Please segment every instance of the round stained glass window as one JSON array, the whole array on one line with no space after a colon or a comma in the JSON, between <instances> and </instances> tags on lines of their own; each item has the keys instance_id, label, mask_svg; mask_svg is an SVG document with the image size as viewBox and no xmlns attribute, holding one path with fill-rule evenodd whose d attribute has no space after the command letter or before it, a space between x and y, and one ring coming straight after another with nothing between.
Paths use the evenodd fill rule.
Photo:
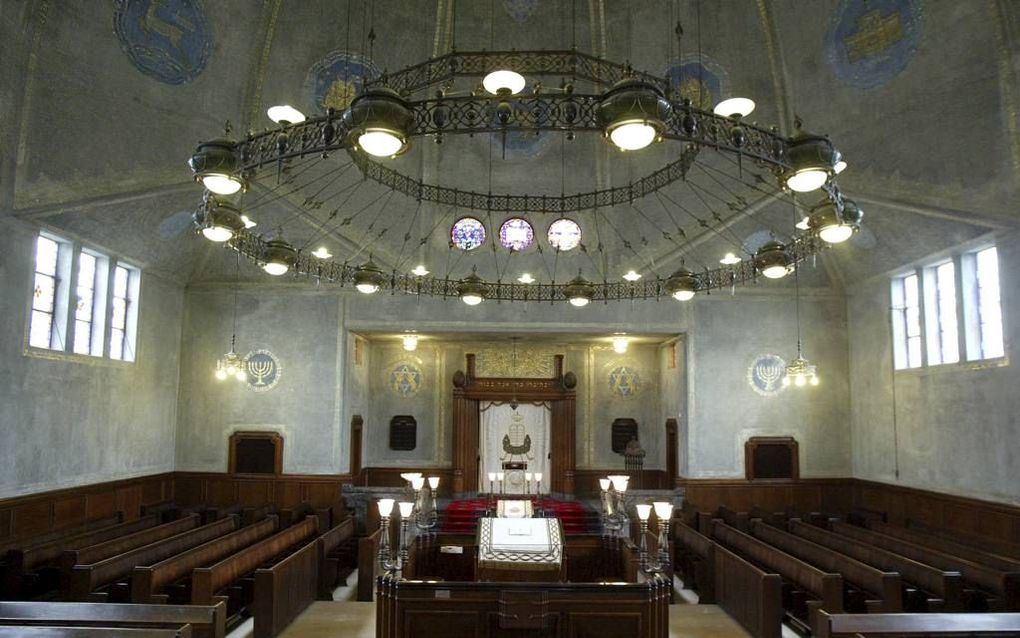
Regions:
<instances>
[{"instance_id":1,"label":"round stained glass window","mask_svg":"<svg viewBox=\"0 0 1020 638\"><path fill-rule=\"evenodd\" d=\"M568 251L578 246L581 240L581 230L578 224L570 219L563 218L555 221L549 226L548 233L548 240L551 246L556 249L562 251Z\"/></svg>"},{"instance_id":2,"label":"round stained glass window","mask_svg":"<svg viewBox=\"0 0 1020 638\"><path fill-rule=\"evenodd\" d=\"M481 221L472 217L464 217L455 222L451 229L451 240L454 246L463 250L468 251L475 249L484 244L486 239L486 233L485 228Z\"/></svg>"},{"instance_id":3,"label":"round stained glass window","mask_svg":"<svg viewBox=\"0 0 1020 638\"><path fill-rule=\"evenodd\" d=\"M503 247L509 250L518 251L522 251L528 248L534 242L534 232L530 223L522 218L512 218L505 221L500 228L500 242Z\"/></svg>"}]
</instances>

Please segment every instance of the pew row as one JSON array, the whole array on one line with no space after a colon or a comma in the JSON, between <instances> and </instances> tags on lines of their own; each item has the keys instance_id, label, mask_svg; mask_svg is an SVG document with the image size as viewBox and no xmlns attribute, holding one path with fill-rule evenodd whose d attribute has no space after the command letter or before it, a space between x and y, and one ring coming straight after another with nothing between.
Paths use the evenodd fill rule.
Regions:
<instances>
[{"instance_id":1,"label":"pew row","mask_svg":"<svg viewBox=\"0 0 1020 638\"><path fill-rule=\"evenodd\" d=\"M187 516L174 521L83 548L66 550L61 557L62 570L69 578L75 564L91 564L119 554L196 528L201 520L197 514L191 514Z\"/></svg>"},{"instance_id":2,"label":"pew row","mask_svg":"<svg viewBox=\"0 0 1020 638\"><path fill-rule=\"evenodd\" d=\"M806 629L814 625L815 612L818 608L837 613L843 611L844 582L841 574L827 573L793 556L774 548L755 538L725 524L721 519L717 519L712 525L712 538L747 560L770 572L779 574L785 582L789 583L796 589L783 599L791 622Z\"/></svg>"},{"instance_id":3,"label":"pew row","mask_svg":"<svg viewBox=\"0 0 1020 638\"><path fill-rule=\"evenodd\" d=\"M831 519L829 527L834 533L868 543L873 545L940 569L958 569L965 580L1001 598L997 599L989 597L986 601L989 609L995 611L1020 609L1020 572L996 570L967 559L955 556L870 530L842 522L837 519Z\"/></svg>"},{"instance_id":4,"label":"pew row","mask_svg":"<svg viewBox=\"0 0 1020 638\"><path fill-rule=\"evenodd\" d=\"M166 586L190 574L193 569L211 564L240 550L276 532L278 528L278 521L274 515L257 523L226 534L153 564L135 566L131 576L131 601L135 603L164 603L170 601L170 596L162 592Z\"/></svg>"},{"instance_id":5,"label":"pew row","mask_svg":"<svg viewBox=\"0 0 1020 638\"><path fill-rule=\"evenodd\" d=\"M795 535L884 571L900 573L903 580L921 589L907 592L904 607L912 611L963 611L965 607L963 601L963 577L958 571L943 571L892 552L852 539L841 536L794 518L788 522L789 531Z\"/></svg>"},{"instance_id":6,"label":"pew row","mask_svg":"<svg viewBox=\"0 0 1020 638\"><path fill-rule=\"evenodd\" d=\"M74 566L71 573L69 590L66 595L72 600L95 602L106 602L109 598L109 592L96 592L118 579L127 577L136 566L153 564L237 529L238 523L237 516L233 515L227 518L111 557L91 564ZM125 599L129 596L129 591L125 588L123 595Z\"/></svg>"},{"instance_id":7,"label":"pew row","mask_svg":"<svg viewBox=\"0 0 1020 638\"><path fill-rule=\"evenodd\" d=\"M358 539L358 569L357 602L372 602L376 578L379 574L379 567L378 552L381 539L382 528L378 528L372 534Z\"/></svg>"},{"instance_id":8,"label":"pew row","mask_svg":"<svg viewBox=\"0 0 1020 638\"><path fill-rule=\"evenodd\" d=\"M683 522L677 521L673 524L674 554L681 576L686 587L694 590L698 593L699 603L706 604L714 603L716 599L714 583L715 575L714 554L718 546L710 539Z\"/></svg>"},{"instance_id":9,"label":"pew row","mask_svg":"<svg viewBox=\"0 0 1020 638\"><path fill-rule=\"evenodd\" d=\"M192 638L192 630L190 625L185 625L175 628L160 629L154 628L91 627L63 626L0 626L0 638Z\"/></svg>"},{"instance_id":10,"label":"pew row","mask_svg":"<svg viewBox=\"0 0 1020 638\"><path fill-rule=\"evenodd\" d=\"M0 625L24 627L34 625L88 627L103 627L169 628L190 625L194 638L224 638L226 631L226 606L222 603L206 606L184 605L141 605L110 603L12 602L0 602Z\"/></svg>"},{"instance_id":11,"label":"pew row","mask_svg":"<svg viewBox=\"0 0 1020 638\"><path fill-rule=\"evenodd\" d=\"M282 560L267 568L260 568L255 571L252 610L254 617L254 638L272 638L281 632L309 605L316 600L319 586L320 553L321 537L314 539Z\"/></svg>"},{"instance_id":12,"label":"pew row","mask_svg":"<svg viewBox=\"0 0 1020 638\"><path fill-rule=\"evenodd\" d=\"M899 573L882 571L845 555L834 552L830 549L766 524L761 519L753 519L750 524L750 531L753 536L787 553L828 572L841 574L845 584L853 585L865 599L860 601L861 596L849 596L846 602L847 611L862 613L877 611L903 612L903 585Z\"/></svg>"},{"instance_id":13,"label":"pew row","mask_svg":"<svg viewBox=\"0 0 1020 638\"><path fill-rule=\"evenodd\" d=\"M950 540L875 520L868 520L867 525L868 529L889 536L920 545L952 555L961 557L1001 571L1012 572L1020 572L1020 560L997 554Z\"/></svg>"},{"instance_id":14,"label":"pew row","mask_svg":"<svg viewBox=\"0 0 1020 638\"><path fill-rule=\"evenodd\" d=\"M766 573L727 549L713 543L714 591L718 605L737 621L755 638L780 638L783 615L782 592L782 578L777 574Z\"/></svg>"},{"instance_id":15,"label":"pew row","mask_svg":"<svg viewBox=\"0 0 1020 638\"><path fill-rule=\"evenodd\" d=\"M859 637L876 636L936 636L942 634L955 635L991 635L1002 634L1014 636L1020 633L1020 613L985 613L977 614L963 613L901 614L874 614L864 615L819 613L819 630L815 638Z\"/></svg>"},{"instance_id":16,"label":"pew row","mask_svg":"<svg viewBox=\"0 0 1020 638\"><path fill-rule=\"evenodd\" d=\"M908 528L959 543L967 547L979 549L1003 556L1020 560L1020 543L1011 542L979 534L967 535L957 531L931 527L915 520L907 519L906 524Z\"/></svg>"},{"instance_id":17,"label":"pew row","mask_svg":"<svg viewBox=\"0 0 1020 638\"><path fill-rule=\"evenodd\" d=\"M34 544L43 543L86 532L119 524L125 522L122 513L117 513L109 516L61 527L42 534L34 534L30 536L22 535L7 539L0 543L0 557L6 558L7 554L10 550Z\"/></svg>"},{"instance_id":18,"label":"pew row","mask_svg":"<svg viewBox=\"0 0 1020 638\"><path fill-rule=\"evenodd\" d=\"M319 537L318 551L319 577L317 600L332 600L332 592L338 584L345 584L346 580L349 558L342 553L349 544L355 541L355 527L353 518L347 518ZM344 583L340 582L342 577Z\"/></svg>"}]
</instances>

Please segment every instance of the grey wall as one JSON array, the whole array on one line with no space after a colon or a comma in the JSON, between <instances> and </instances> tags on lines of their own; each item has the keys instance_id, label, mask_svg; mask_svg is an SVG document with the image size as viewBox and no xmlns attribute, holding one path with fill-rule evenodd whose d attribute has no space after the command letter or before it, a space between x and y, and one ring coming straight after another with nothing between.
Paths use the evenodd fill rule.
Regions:
<instances>
[{"instance_id":1,"label":"grey wall","mask_svg":"<svg viewBox=\"0 0 1020 638\"><path fill-rule=\"evenodd\" d=\"M743 440L755 434L793 434L800 440L803 476L844 476L850 472L845 309L842 298L807 291L802 298L806 355L819 365L824 381L819 388L785 391L774 397L759 397L746 382L747 368L759 353L776 353L789 360L795 355L796 333L791 291L768 284L730 296L712 295L682 306L673 301L591 306L582 310L563 305L485 303L470 309L459 302L388 295L365 297L353 292L286 285L241 287L238 318L238 352L261 346L275 352L285 369L278 387L257 395L233 382L216 383L211 376L216 359L230 343L232 288L213 285L194 287L186 294L177 455L178 470L226 470L228 435L236 429L275 429L285 433L285 472L334 473L349 469L349 422L354 413L365 417L365 466L441 466L450 464L449 386L452 373L464 367L464 354L493 344L456 343L456 333L494 332L504 335L542 333L554 349L566 354L566 368L578 375L578 467L611 467L622 463L609 447L609 425L616 416L631 416L640 421L647 468L665 467L664 420L675 415L683 431L680 456L686 475L696 477L743 476ZM662 342L679 335L675 368L669 368L666 346L634 344L626 355L616 355L608 344L581 343L578 334L607 336L617 331L662 335ZM412 398L399 398L387 389L389 370L402 360L414 360L424 373L423 388ZM413 452L388 451L388 423L393 414L413 414L419 422L418 446ZM642 377L642 393L632 399L610 398L607 371L622 363L633 365ZM396 335L408 329L448 335L444 345L430 345L426 338L415 353L402 352ZM354 363L354 344L362 333L370 339L362 349L361 364ZM394 335L380 341L378 332Z\"/></svg>"},{"instance_id":2,"label":"grey wall","mask_svg":"<svg viewBox=\"0 0 1020 638\"><path fill-rule=\"evenodd\" d=\"M893 372L889 310L890 305L889 276L872 278L851 289L848 301L851 361L853 473L856 477L1020 504L1015 468L1020 455L1020 441L1017 436L1017 415L1020 410L1020 372L1014 364L1020 339L1020 279L1020 256L1015 235L997 240L1000 262L1000 283L1007 356L1000 366L960 364Z\"/></svg>"},{"instance_id":3,"label":"grey wall","mask_svg":"<svg viewBox=\"0 0 1020 638\"><path fill-rule=\"evenodd\" d=\"M143 272L140 290L136 362L128 363L71 355L46 358L25 353L27 312L31 296L35 227L0 216L0 362L0 429L5 443L0 449L0 498L22 494L173 470L183 291L179 286Z\"/></svg>"}]
</instances>

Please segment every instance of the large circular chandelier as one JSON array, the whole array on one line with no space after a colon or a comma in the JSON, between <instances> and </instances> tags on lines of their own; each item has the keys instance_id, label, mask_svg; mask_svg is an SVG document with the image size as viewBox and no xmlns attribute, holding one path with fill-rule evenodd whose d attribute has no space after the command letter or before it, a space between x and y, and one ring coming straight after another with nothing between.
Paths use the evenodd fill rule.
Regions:
<instances>
[{"instance_id":1,"label":"large circular chandelier","mask_svg":"<svg viewBox=\"0 0 1020 638\"><path fill-rule=\"evenodd\" d=\"M613 300L673 298L683 302L703 293L759 280L781 278L802 261L833 244L847 240L860 226L861 208L843 196L834 179L847 163L829 138L803 131L798 120L795 135L787 136L744 120L755 106L749 98L729 98L707 111L680 97L666 79L578 51L453 51L369 81L346 109L306 118L290 106L269 113L279 126L234 141L225 136L199 145L189 161L196 180L209 191L196 218L196 226L207 239L224 243L272 275L292 273L374 294L380 290L461 300L472 306L487 300L567 302L576 307ZM521 251L541 240L554 251L568 251L580 244L580 229L570 215L631 204L684 179L703 153L712 151L727 156L736 167L753 166L773 176L756 188L776 195L821 191L823 199L785 241L775 237L743 260L729 253L719 267L691 270L683 266L667 276L642 277L632 270L617 280L588 281L582 274L564 283L536 280L529 274L512 281L486 280L474 270L461 276L432 274L422 265L410 272L380 269L369 255L360 263L297 249L280 236L268 240L240 222L245 207L236 200L261 173L276 173L292 161L320 162L343 150L364 177L391 192L422 202L508 216L501 226L489 227L468 211L451 227L451 245L468 252L497 237L508 251ZM676 150L661 166L624 184L555 195L525 191L496 193L487 191L460 188L401 173L386 162L428 137L439 143L451 136L510 133L576 135L595 134L626 154L639 154L653 144L673 145ZM557 219L545 228L536 228L527 215L551 214ZM544 88L542 78L560 78L558 89ZM464 79L478 88L455 90Z\"/></svg>"}]
</instances>

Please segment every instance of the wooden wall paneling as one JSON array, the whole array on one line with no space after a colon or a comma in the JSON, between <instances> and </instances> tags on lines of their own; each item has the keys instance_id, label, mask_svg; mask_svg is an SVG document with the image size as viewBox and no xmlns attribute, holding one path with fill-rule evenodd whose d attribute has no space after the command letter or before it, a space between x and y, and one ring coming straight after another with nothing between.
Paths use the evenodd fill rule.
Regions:
<instances>
[{"instance_id":1,"label":"wooden wall paneling","mask_svg":"<svg viewBox=\"0 0 1020 638\"><path fill-rule=\"evenodd\" d=\"M205 483L201 478L178 473L174 485L174 489L175 499L179 505L186 506L196 506L205 503L204 489Z\"/></svg>"},{"instance_id":2,"label":"wooden wall paneling","mask_svg":"<svg viewBox=\"0 0 1020 638\"><path fill-rule=\"evenodd\" d=\"M87 495L83 494L79 494L57 500L53 502L53 518L59 525L63 526L65 521L68 525L85 522L86 518L87 504Z\"/></svg>"},{"instance_id":3,"label":"wooden wall paneling","mask_svg":"<svg viewBox=\"0 0 1020 638\"><path fill-rule=\"evenodd\" d=\"M52 509L52 501L41 501L30 503L13 509L14 523L14 536L21 537L44 532L53 528Z\"/></svg>"},{"instance_id":4,"label":"wooden wall paneling","mask_svg":"<svg viewBox=\"0 0 1020 638\"><path fill-rule=\"evenodd\" d=\"M271 502L272 498L272 481L263 479L259 480L241 480L237 481L236 490L238 502L246 506L259 506Z\"/></svg>"},{"instance_id":5,"label":"wooden wall paneling","mask_svg":"<svg viewBox=\"0 0 1020 638\"><path fill-rule=\"evenodd\" d=\"M125 522L139 518L142 501L142 491L140 485L130 485L119 488L116 492L117 509L124 513Z\"/></svg>"},{"instance_id":6,"label":"wooden wall paneling","mask_svg":"<svg viewBox=\"0 0 1020 638\"><path fill-rule=\"evenodd\" d=\"M0 510L0 539L12 537L13 533L13 516L11 510Z\"/></svg>"},{"instance_id":7,"label":"wooden wall paneling","mask_svg":"<svg viewBox=\"0 0 1020 638\"><path fill-rule=\"evenodd\" d=\"M302 492L300 484L296 482L283 480L274 482L274 492L275 502L279 508L284 509L294 508L302 502Z\"/></svg>"},{"instance_id":8,"label":"wooden wall paneling","mask_svg":"<svg viewBox=\"0 0 1020 638\"><path fill-rule=\"evenodd\" d=\"M238 502L237 487L237 481L231 478L225 478L231 475L226 475L221 479L217 478L215 479L205 478L208 484L206 489L207 499L207 504L213 506L224 506L233 504Z\"/></svg>"},{"instance_id":9,"label":"wooden wall paneling","mask_svg":"<svg viewBox=\"0 0 1020 638\"><path fill-rule=\"evenodd\" d=\"M117 503L116 494L112 492L92 492L87 495L86 500L86 519L91 520L106 517L117 513Z\"/></svg>"}]
</instances>

